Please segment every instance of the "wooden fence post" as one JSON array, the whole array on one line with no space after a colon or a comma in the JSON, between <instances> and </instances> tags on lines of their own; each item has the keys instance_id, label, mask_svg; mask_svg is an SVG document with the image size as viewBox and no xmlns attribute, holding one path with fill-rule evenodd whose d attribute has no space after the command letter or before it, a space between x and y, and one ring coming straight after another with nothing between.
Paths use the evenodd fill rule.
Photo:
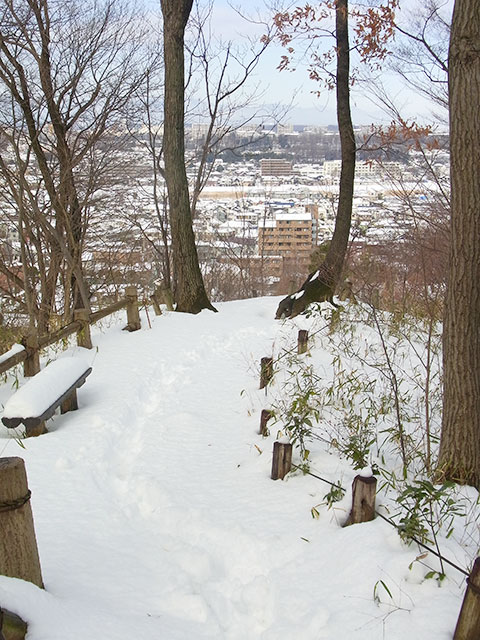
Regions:
<instances>
[{"instance_id":1,"label":"wooden fence post","mask_svg":"<svg viewBox=\"0 0 480 640\"><path fill-rule=\"evenodd\" d=\"M373 520L375 516L375 504L377 479L373 476L365 476L357 475L354 479L352 486L353 495L352 498L352 510L344 526L348 526L352 524L367 522Z\"/></svg>"},{"instance_id":2,"label":"wooden fence post","mask_svg":"<svg viewBox=\"0 0 480 640\"><path fill-rule=\"evenodd\" d=\"M133 286L128 286L125 291L125 295L128 300L127 309L127 325L126 329L129 331L135 331L141 329L141 324L138 306L138 294L136 288Z\"/></svg>"},{"instance_id":3,"label":"wooden fence post","mask_svg":"<svg viewBox=\"0 0 480 640\"><path fill-rule=\"evenodd\" d=\"M260 425L259 434L264 436L268 436L268 432L267 423L273 415L271 411L269 410L263 409L261 413Z\"/></svg>"},{"instance_id":4,"label":"wooden fence post","mask_svg":"<svg viewBox=\"0 0 480 640\"><path fill-rule=\"evenodd\" d=\"M350 279L346 278L340 290L339 294L339 298L342 302L348 299L351 303L356 304L357 302L354 294L353 293L353 287L352 283Z\"/></svg>"},{"instance_id":5,"label":"wooden fence post","mask_svg":"<svg viewBox=\"0 0 480 640\"><path fill-rule=\"evenodd\" d=\"M269 357L261 358L260 385L260 389L265 388L269 383L273 377L273 358Z\"/></svg>"},{"instance_id":6,"label":"wooden fence post","mask_svg":"<svg viewBox=\"0 0 480 640\"><path fill-rule=\"evenodd\" d=\"M24 362L24 377L32 377L40 371L40 361L38 335L36 329L30 329L29 331L22 341L25 347L27 357Z\"/></svg>"},{"instance_id":7,"label":"wooden fence post","mask_svg":"<svg viewBox=\"0 0 480 640\"><path fill-rule=\"evenodd\" d=\"M23 459L16 457L0 458L0 575L18 578L32 582L43 589L43 583L35 533L26 473Z\"/></svg>"},{"instance_id":8,"label":"wooden fence post","mask_svg":"<svg viewBox=\"0 0 480 640\"><path fill-rule=\"evenodd\" d=\"M172 292L170 287L164 285L160 287L161 297L163 301L166 306L168 311L174 311L174 304Z\"/></svg>"},{"instance_id":9,"label":"wooden fence post","mask_svg":"<svg viewBox=\"0 0 480 640\"><path fill-rule=\"evenodd\" d=\"M287 473L291 470L292 448L292 444L276 441L274 443L272 464L271 479L275 480L284 478Z\"/></svg>"},{"instance_id":10,"label":"wooden fence post","mask_svg":"<svg viewBox=\"0 0 480 640\"><path fill-rule=\"evenodd\" d=\"M88 349L92 349L93 347L91 339L90 323L89 314L88 310L84 309L78 309L74 311L74 320L81 323L81 327L77 333L77 345Z\"/></svg>"},{"instance_id":11,"label":"wooden fence post","mask_svg":"<svg viewBox=\"0 0 480 640\"><path fill-rule=\"evenodd\" d=\"M154 310L155 315L158 316L162 315L162 311L160 305L161 298L159 293L159 289L157 287L154 292L150 297Z\"/></svg>"},{"instance_id":12,"label":"wooden fence post","mask_svg":"<svg viewBox=\"0 0 480 640\"><path fill-rule=\"evenodd\" d=\"M467 579L467 587L454 634L454 640L478 640L480 637L480 558L476 558L470 575Z\"/></svg>"},{"instance_id":13,"label":"wooden fence post","mask_svg":"<svg viewBox=\"0 0 480 640\"><path fill-rule=\"evenodd\" d=\"M308 348L308 331L306 330L299 330L298 335L298 354L302 354L306 352Z\"/></svg>"}]
</instances>

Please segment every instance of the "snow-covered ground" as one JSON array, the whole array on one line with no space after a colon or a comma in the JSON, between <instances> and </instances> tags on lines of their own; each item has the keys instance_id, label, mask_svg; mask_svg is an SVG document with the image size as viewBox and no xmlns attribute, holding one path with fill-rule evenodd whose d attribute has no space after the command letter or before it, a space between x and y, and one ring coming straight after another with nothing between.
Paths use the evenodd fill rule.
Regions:
<instances>
[{"instance_id":1,"label":"snow-covered ground","mask_svg":"<svg viewBox=\"0 0 480 640\"><path fill-rule=\"evenodd\" d=\"M292 474L284 481L271 481L271 454L276 432L265 439L258 434L261 408L267 408L279 385L266 392L258 390L260 357L276 354L281 346L295 345L298 328L307 328L310 321L304 318L284 323L274 320L278 297L217 304L220 313L150 315L151 329L144 315L142 330L134 333L122 332L123 319L94 333L94 350L72 348L60 356L82 355L94 370L78 393L80 409L48 421L49 434L23 441L23 450L4 427L0 427L0 456L21 456L26 464L45 590L16 579L0 577L0 605L17 613L29 623L28 640L195 640L199 639L286 640L352 639L359 640L439 640L452 638L465 587L465 576L452 568L440 586L435 579L424 579L428 569L414 559L420 554L418 547L403 544L395 530L379 517L370 523L341 528L351 505L351 491L331 510L322 502L330 487L310 475ZM318 441L312 447L312 471L350 487L356 472L343 460L327 452ZM445 554L465 567L465 559L452 541ZM0 402L4 404L13 392L11 381L0 386ZM328 361L329 353L314 353L311 361ZM426 559L436 569L435 558ZM314 506L320 517L311 517Z\"/></svg>"}]
</instances>

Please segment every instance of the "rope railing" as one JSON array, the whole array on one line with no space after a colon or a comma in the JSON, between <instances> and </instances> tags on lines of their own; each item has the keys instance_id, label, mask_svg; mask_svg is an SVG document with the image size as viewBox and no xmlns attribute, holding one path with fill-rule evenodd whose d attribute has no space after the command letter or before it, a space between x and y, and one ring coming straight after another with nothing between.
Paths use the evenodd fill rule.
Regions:
<instances>
[{"instance_id":1,"label":"rope railing","mask_svg":"<svg viewBox=\"0 0 480 640\"><path fill-rule=\"evenodd\" d=\"M287 466L283 467L280 474L276 471L272 474L272 478L283 478L288 472L289 468L294 468L303 472L304 474L309 475L335 488L345 492L345 488L338 483L332 482L302 467L288 462L287 458ZM466 570L442 555L439 550L434 549L424 543L414 536L409 536L410 540L437 557L443 562L451 566L466 576L471 575ZM372 512L392 526L398 531L402 532L402 527L378 511L378 509L374 509ZM284 349L280 355L275 359L275 363L288 355L298 354L298 350L294 348L288 350ZM311 334L310 338L327 329L330 324L326 324L321 327ZM266 420L264 419L261 425L260 433L264 433ZM266 413L271 417L271 412L265 409L261 414ZM302 340L305 341L305 336L302 336ZM291 452L289 452L289 456L291 461ZM276 453L274 448L274 459ZM264 385L266 389L268 383Z\"/></svg>"},{"instance_id":2,"label":"rope railing","mask_svg":"<svg viewBox=\"0 0 480 640\"><path fill-rule=\"evenodd\" d=\"M430 547L416 538L415 536L409 536L410 539L421 547L434 555L463 574L468 577L470 575L468 571L458 565L442 555L436 550ZM295 469L300 470L305 474L313 477L335 488L341 489L344 493L346 491L344 487L337 483L334 483L316 474L304 469L298 465L292 464ZM387 517L375 509L375 514L393 527L398 531L402 531L402 527L396 523L390 518Z\"/></svg>"},{"instance_id":3,"label":"rope railing","mask_svg":"<svg viewBox=\"0 0 480 640\"><path fill-rule=\"evenodd\" d=\"M470 573L465 569L447 558L441 553L436 539L434 539L436 550L413 535L409 535L408 539L440 560L443 575L443 562L455 569L466 577L467 586L454 634L454 640L478 640L480 636L480 557L476 558ZM405 529L390 518L381 513L375 508L377 480L375 476L369 476L357 475L354 479L352 487L352 510L343 526L371 521L377 516L386 522L398 532L405 534ZM334 483L319 475L292 463L292 443L283 438L274 442L271 475L272 480L283 480L292 467L323 482L340 491L345 492L344 488L338 483ZM265 388L265 394L274 374L273 357L262 358L261 367L261 380L260 389ZM304 353L307 349L308 334L304 331L299 331L297 349L284 350L275 360L275 364L289 355ZM263 408L261 415L260 434L267 435L268 431L266 424L272 416L272 411ZM315 331L312 338L330 325L326 324ZM268 370L268 376L264 375Z\"/></svg>"}]
</instances>

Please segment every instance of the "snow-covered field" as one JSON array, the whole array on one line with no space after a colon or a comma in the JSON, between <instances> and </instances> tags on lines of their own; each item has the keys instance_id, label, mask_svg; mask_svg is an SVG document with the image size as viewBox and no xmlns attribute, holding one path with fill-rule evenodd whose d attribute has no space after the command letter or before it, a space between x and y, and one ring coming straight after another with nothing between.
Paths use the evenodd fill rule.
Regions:
<instances>
[{"instance_id":1,"label":"snow-covered field","mask_svg":"<svg viewBox=\"0 0 480 640\"><path fill-rule=\"evenodd\" d=\"M45 589L0 575L0 605L17 613L29 623L28 640L191 640L201 639L284 640L352 639L359 640L439 640L452 638L465 587L465 576L452 568L440 586L436 580L424 579L429 569L414 559L420 554L418 547L403 544L395 530L379 517L370 523L341 528L351 505L351 491L332 510L322 503L330 487L312 476L295 473L282 482L270 480L272 448L276 433L264 439L258 433L261 410L279 390L258 391L260 357L276 354L281 345L295 345L298 328L308 328L308 318L284 323L274 320L278 297L217 304L220 313L150 315L151 329L143 316L143 330L131 334L120 330L125 319L95 332L93 351L72 348L60 356L82 355L94 370L78 393L80 409L48 421L49 434L24 441L25 450L0 426L0 455L25 458ZM356 472L317 442L312 448L312 471L349 488ZM449 540L445 555L465 566L459 547ZM0 386L0 401L3 405L13 392L11 382ZM312 361L328 361L329 354L314 352ZM434 557L425 561L437 569ZM320 517L311 517L315 506Z\"/></svg>"}]
</instances>

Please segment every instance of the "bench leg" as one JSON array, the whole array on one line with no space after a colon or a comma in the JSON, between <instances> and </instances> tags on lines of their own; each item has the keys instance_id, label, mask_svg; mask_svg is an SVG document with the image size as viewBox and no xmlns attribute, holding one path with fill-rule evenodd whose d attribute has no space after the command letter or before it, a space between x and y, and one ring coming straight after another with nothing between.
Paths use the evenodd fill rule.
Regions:
<instances>
[{"instance_id":1,"label":"bench leg","mask_svg":"<svg viewBox=\"0 0 480 640\"><path fill-rule=\"evenodd\" d=\"M78 410L78 405L76 389L74 389L70 395L61 403L61 415L69 411Z\"/></svg>"},{"instance_id":2,"label":"bench leg","mask_svg":"<svg viewBox=\"0 0 480 640\"><path fill-rule=\"evenodd\" d=\"M43 422L38 423L38 425L31 427L27 426L26 428L25 437L34 437L48 433L45 421L41 421Z\"/></svg>"}]
</instances>

